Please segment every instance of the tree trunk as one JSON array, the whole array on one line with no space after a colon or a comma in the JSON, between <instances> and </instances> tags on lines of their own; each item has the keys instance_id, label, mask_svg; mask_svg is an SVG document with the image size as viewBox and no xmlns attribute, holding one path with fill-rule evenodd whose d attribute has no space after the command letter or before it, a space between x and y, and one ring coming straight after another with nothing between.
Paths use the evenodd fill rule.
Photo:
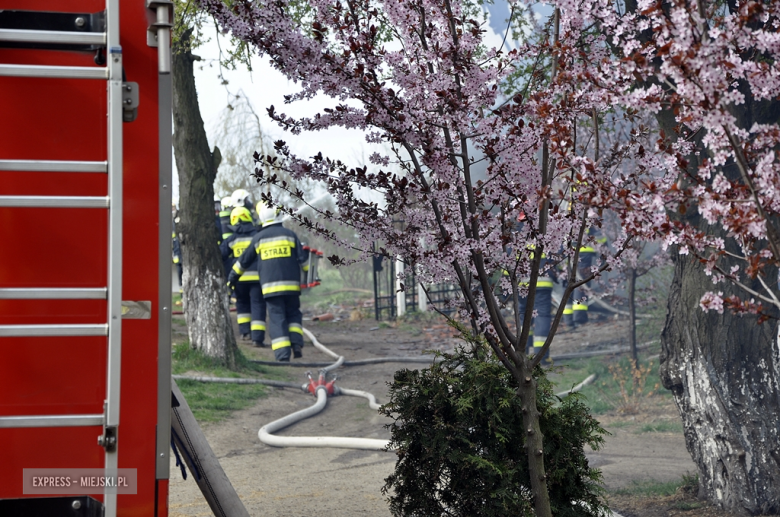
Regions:
<instances>
[{"instance_id":1,"label":"tree trunk","mask_svg":"<svg viewBox=\"0 0 780 517\"><path fill-rule=\"evenodd\" d=\"M667 321L662 335L661 378L665 387L671 390L683 420L687 448L699 469L700 497L705 497L730 510L749 515L780 512L780 385L780 357L777 344L777 322L768 322L758 325L754 316L739 317L727 312L721 315L714 312L705 313L698 308L700 298L705 291L715 288L726 290L726 285L713 286L699 263L684 255L675 255L675 271L668 304Z\"/></svg>"},{"instance_id":2,"label":"tree trunk","mask_svg":"<svg viewBox=\"0 0 780 517\"><path fill-rule=\"evenodd\" d=\"M634 267L628 270L628 293L629 319L629 341L632 359L634 364L634 368L639 368L636 338L636 287L637 271Z\"/></svg>"},{"instance_id":3,"label":"tree trunk","mask_svg":"<svg viewBox=\"0 0 780 517\"><path fill-rule=\"evenodd\" d=\"M523 423L526 434L526 449L532 493L534 497L534 508L536 517L552 517L551 505L543 456L544 440L539 421L540 414L537 404L537 383L530 371L524 371L525 376L518 389L518 393L523 405Z\"/></svg>"},{"instance_id":4,"label":"tree trunk","mask_svg":"<svg viewBox=\"0 0 780 517\"><path fill-rule=\"evenodd\" d=\"M183 307L191 346L220 361L230 368L235 368L237 347L229 312L229 295L225 286L226 281L218 245L219 234L216 227L213 205L213 184L221 157L217 147L211 154L199 108L193 70L194 55L187 49L181 49L172 55L173 108L174 124L173 147L179 177L180 199L180 222L177 228L182 253L183 275ZM189 34L182 39L188 40Z\"/></svg>"},{"instance_id":5,"label":"tree trunk","mask_svg":"<svg viewBox=\"0 0 780 517\"><path fill-rule=\"evenodd\" d=\"M738 317L726 309L722 315L712 311L705 313L699 307L699 300L706 291L723 291L724 295L745 294L725 282L713 286L711 278L705 275L702 264L687 255L679 255L674 248L672 255L675 266L665 325L661 338L660 372L663 385L672 392L683 421L687 447L699 470L699 495L739 514L780 513L780 365L780 356L777 319L759 325L755 316ZM746 101L731 110L741 128L750 128L754 123L777 124L780 119L780 101L755 101L744 83L740 87ZM660 127L669 135L675 135L676 122L671 111L663 110L656 116ZM694 208L683 217L696 228L708 233L717 232L704 221ZM721 229L719 236L725 239L729 252L739 251L731 238ZM768 268L766 280L771 286L777 277L777 268ZM739 174L734 164L722 168L725 175L733 177ZM698 166L698 156L691 156L690 171ZM757 281L753 284L749 287L762 291ZM701 134L696 143L701 150ZM726 269L738 263L725 264Z\"/></svg>"}]
</instances>

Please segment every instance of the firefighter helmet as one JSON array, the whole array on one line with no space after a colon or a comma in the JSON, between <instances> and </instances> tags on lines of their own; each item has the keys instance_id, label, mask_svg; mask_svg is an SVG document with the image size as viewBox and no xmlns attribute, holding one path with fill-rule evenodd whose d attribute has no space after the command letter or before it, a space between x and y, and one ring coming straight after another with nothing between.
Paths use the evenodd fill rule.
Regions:
<instances>
[{"instance_id":1,"label":"firefighter helmet","mask_svg":"<svg viewBox=\"0 0 780 517\"><path fill-rule=\"evenodd\" d=\"M232 207L244 207L249 209L253 208L253 204L251 198L251 196L249 192L243 189L239 189L234 191L231 197L232 199Z\"/></svg>"},{"instance_id":2,"label":"firefighter helmet","mask_svg":"<svg viewBox=\"0 0 780 517\"><path fill-rule=\"evenodd\" d=\"M269 207L263 203L258 203L257 211L260 222L263 226L279 223L281 222L278 209Z\"/></svg>"},{"instance_id":3,"label":"firefighter helmet","mask_svg":"<svg viewBox=\"0 0 780 517\"><path fill-rule=\"evenodd\" d=\"M222 197L221 204L222 210L228 210L233 208L234 207L231 196L227 196L223 198Z\"/></svg>"}]
</instances>

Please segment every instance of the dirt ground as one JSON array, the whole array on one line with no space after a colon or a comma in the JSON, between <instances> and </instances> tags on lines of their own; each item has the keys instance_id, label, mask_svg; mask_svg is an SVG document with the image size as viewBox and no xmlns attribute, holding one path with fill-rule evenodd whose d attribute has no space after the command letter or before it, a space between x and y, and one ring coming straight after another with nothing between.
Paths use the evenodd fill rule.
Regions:
<instances>
[{"instance_id":1,"label":"dirt ground","mask_svg":"<svg viewBox=\"0 0 780 517\"><path fill-rule=\"evenodd\" d=\"M345 516L390 516L382 490L385 478L393 471L395 457L392 452L315 448L273 448L258 441L257 432L264 424L315 403L311 395L297 390L272 388L269 396L261 399L251 408L237 412L221 423L204 425L204 433L251 515L301 517L316 514ZM629 487L633 482L654 481L679 481L682 475L695 470L680 432L637 433L632 425L616 428L609 427L619 417L607 415L601 421L611 433L603 450L589 453L591 464L602 469L606 487L611 490ZM307 320L312 314L305 314L304 324L325 346L349 359L404 355L419 355L431 348L447 349L453 346L452 332L445 326L429 324L388 326L369 319L350 321L347 312L337 313L336 321L318 322ZM389 433L384 427L389 421L370 409L365 399L341 396L330 398L324 412L277 433L289 436L344 436L389 439ZM722 516L729 515L701 505L690 495L679 494L668 498L645 498L634 496L610 496L611 508L624 517L657 517L671 515L702 516ZM413 365L384 363L366 366L344 367L337 371L339 387L371 391L381 403L387 401L387 385L396 369ZM588 333L577 336L563 334L555 341L556 353L572 352L619 345L618 335L625 335L622 322L610 320L590 325ZM170 517L212 515L192 479L185 480L171 462ZM649 418L677 418L674 406L653 409L654 415L636 415L636 425ZM327 361L328 357L307 343L304 352L304 361ZM247 355L272 360L271 349L254 349L241 344ZM304 373L308 368L291 368L293 380L305 381Z\"/></svg>"}]
</instances>

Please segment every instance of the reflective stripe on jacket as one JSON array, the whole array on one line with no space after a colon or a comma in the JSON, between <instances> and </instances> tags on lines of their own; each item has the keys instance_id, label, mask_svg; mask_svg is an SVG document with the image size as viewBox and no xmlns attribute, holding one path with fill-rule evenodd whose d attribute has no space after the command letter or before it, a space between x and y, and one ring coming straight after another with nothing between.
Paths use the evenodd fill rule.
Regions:
<instances>
[{"instance_id":1,"label":"reflective stripe on jacket","mask_svg":"<svg viewBox=\"0 0 780 517\"><path fill-rule=\"evenodd\" d=\"M221 236L223 240L233 234L233 230L230 225L230 218L231 210L224 210L220 212L219 216L221 228Z\"/></svg>"},{"instance_id":2,"label":"reflective stripe on jacket","mask_svg":"<svg viewBox=\"0 0 780 517\"><path fill-rule=\"evenodd\" d=\"M250 222L242 221L235 227L235 232L226 238L220 246L220 249L227 273L245 252L249 249L255 236L257 235L259 228ZM257 259L247 265L248 266L241 275L238 281L259 281L257 265Z\"/></svg>"},{"instance_id":3,"label":"reflective stripe on jacket","mask_svg":"<svg viewBox=\"0 0 780 517\"><path fill-rule=\"evenodd\" d=\"M241 275L251 267L253 260L257 265L257 269L260 277L263 297L268 297L300 293L301 266L306 262L308 253L303 248L296 234L279 223L266 226L255 235L249 248L244 251L233 267L233 273Z\"/></svg>"}]
</instances>

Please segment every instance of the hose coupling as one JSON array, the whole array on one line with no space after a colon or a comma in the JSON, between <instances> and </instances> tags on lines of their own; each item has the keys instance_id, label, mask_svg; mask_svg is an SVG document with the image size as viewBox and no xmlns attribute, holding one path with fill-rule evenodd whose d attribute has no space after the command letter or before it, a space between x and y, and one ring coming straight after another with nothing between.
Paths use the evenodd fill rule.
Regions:
<instances>
[{"instance_id":1,"label":"hose coupling","mask_svg":"<svg viewBox=\"0 0 780 517\"><path fill-rule=\"evenodd\" d=\"M311 375L307 372L310 381L308 386L308 390L311 394L316 395L317 389L321 386L325 388L328 395L334 395L334 389L335 379L330 381L326 381L325 375L321 372L317 381L315 382Z\"/></svg>"}]
</instances>

